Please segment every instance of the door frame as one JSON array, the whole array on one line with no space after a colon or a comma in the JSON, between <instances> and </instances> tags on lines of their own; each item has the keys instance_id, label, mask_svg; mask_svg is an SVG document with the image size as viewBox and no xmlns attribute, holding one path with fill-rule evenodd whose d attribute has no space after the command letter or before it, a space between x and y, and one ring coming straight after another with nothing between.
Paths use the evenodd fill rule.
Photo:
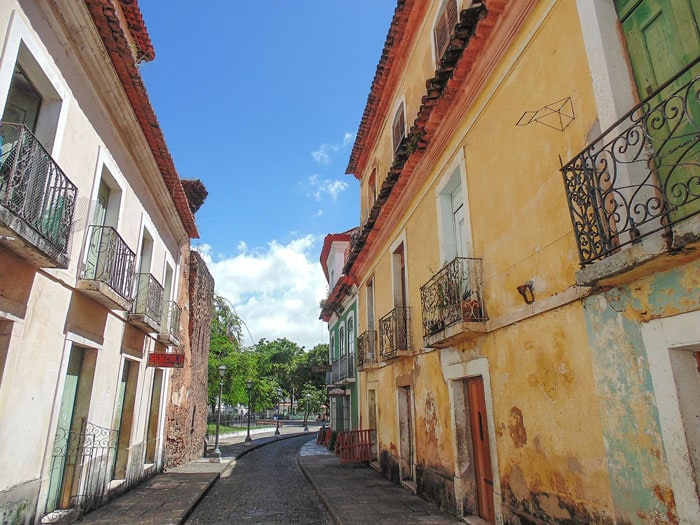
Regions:
<instances>
[{"instance_id":1,"label":"door frame","mask_svg":"<svg viewBox=\"0 0 700 525\"><path fill-rule=\"evenodd\" d=\"M415 468L416 456L415 433L415 401L414 390L411 376L403 376L396 379L396 398L397 416L396 420L397 428L397 434L399 441L399 483L415 483ZM403 434L401 430L402 426L402 395L406 396L407 435L409 450L407 459L409 473L404 472L404 452L402 444L402 440Z\"/></svg>"},{"instance_id":2,"label":"door frame","mask_svg":"<svg viewBox=\"0 0 700 525\"><path fill-rule=\"evenodd\" d=\"M657 319L641 325L641 333L646 350L654 397L656 403L662 440L669 471L674 473L669 480L673 490L677 513L681 522L692 522L700 513L700 504L697 491L700 480L694 479L694 467L691 463L688 454L688 445L685 431L686 427L680 406L682 401L677 390L672 357L672 352L692 352L700 351L700 334L697 327L700 326L700 310L671 317Z\"/></svg>"},{"instance_id":3,"label":"door frame","mask_svg":"<svg viewBox=\"0 0 700 525\"><path fill-rule=\"evenodd\" d=\"M454 465L454 478L455 501L459 515L465 516L464 501L470 490L473 490L475 481L473 473L465 477L461 475L469 469L470 458L464 454L463 447L458 446L457 435L468 435L470 429L466 415L467 406L466 391L466 379L481 376L483 381L487 420L487 429L489 441L493 486L493 504L495 519L495 523L503 523L501 499L502 493L498 464L497 445L494 410L488 359L484 357L465 362L450 358L452 353L457 351L449 348L441 350L444 363L454 363L443 365L443 374L449 386L450 403ZM476 504L476 493L474 499Z\"/></svg>"}]
</instances>

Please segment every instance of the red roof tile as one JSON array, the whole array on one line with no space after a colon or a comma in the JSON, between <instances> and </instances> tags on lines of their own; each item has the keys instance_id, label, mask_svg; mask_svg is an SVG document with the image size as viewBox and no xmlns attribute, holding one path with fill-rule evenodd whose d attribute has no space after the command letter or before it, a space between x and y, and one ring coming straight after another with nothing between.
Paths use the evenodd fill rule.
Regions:
<instances>
[{"instance_id":1,"label":"red roof tile","mask_svg":"<svg viewBox=\"0 0 700 525\"><path fill-rule=\"evenodd\" d=\"M183 225L190 238L198 238L199 236L188 201L161 129L150 101L127 38L116 11L116 7L113 0L84 0L90 13L144 134L169 192L173 200ZM145 57L154 55L138 6L137 0L119 0L125 8L124 12L130 31L133 22L137 34L132 32L132 37Z\"/></svg>"}]
</instances>

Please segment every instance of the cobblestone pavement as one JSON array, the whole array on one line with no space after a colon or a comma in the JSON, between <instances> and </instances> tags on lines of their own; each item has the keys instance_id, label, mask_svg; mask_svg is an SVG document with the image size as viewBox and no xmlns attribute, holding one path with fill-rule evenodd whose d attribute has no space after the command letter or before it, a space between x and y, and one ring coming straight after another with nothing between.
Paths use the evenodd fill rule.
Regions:
<instances>
[{"instance_id":1,"label":"cobblestone pavement","mask_svg":"<svg viewBox=\"0 0 700 525\"><path fill-rule=\"evenodd\" d=\"M299 468L296 457L301 447L311 439L307 435L271 443L249 453L237 460L233 468L224 473L199 504L186 523L191 524L234 523L277 524L283 523L330 524L334 522Z\"/></svg>"}]
</instances>

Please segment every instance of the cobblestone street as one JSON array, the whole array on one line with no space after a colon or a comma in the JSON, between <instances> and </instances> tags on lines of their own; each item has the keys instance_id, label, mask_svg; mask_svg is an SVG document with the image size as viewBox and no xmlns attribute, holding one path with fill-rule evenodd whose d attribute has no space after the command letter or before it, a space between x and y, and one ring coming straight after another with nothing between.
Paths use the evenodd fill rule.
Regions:
<instances>
[{"instance_id":1,"label":"cobblestone street","mask_svg":"<svg viewBox=\"0 0 700 525\"><path fill-rule=\"evenodd\" d=\"M284 523L331 524L333 521L312 487L305 478L298 466L296 456L302 446L311 439L309 435L279 441L252 451L238 460L228 476L220 478L197 507L187 522L193 524L226 523Z\"/></svg>"}]
</instances>

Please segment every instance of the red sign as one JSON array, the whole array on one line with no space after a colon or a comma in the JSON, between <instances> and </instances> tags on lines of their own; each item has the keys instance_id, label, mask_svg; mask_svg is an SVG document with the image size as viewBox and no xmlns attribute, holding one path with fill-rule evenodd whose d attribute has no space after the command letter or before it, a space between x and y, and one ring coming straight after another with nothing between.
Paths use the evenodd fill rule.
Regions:
<instances>
[{"instance_id":1,"label":"red sign","mask_svg":"<svg viewBox=\"0 0 700 525\"><path fill-rule=\"evenodd\" d=\"M146 366L152 367L175 368L183 368L184 364L185 356L183 353L154 352L149 354L148 365Z\"/></svg>"}]
</instances>

